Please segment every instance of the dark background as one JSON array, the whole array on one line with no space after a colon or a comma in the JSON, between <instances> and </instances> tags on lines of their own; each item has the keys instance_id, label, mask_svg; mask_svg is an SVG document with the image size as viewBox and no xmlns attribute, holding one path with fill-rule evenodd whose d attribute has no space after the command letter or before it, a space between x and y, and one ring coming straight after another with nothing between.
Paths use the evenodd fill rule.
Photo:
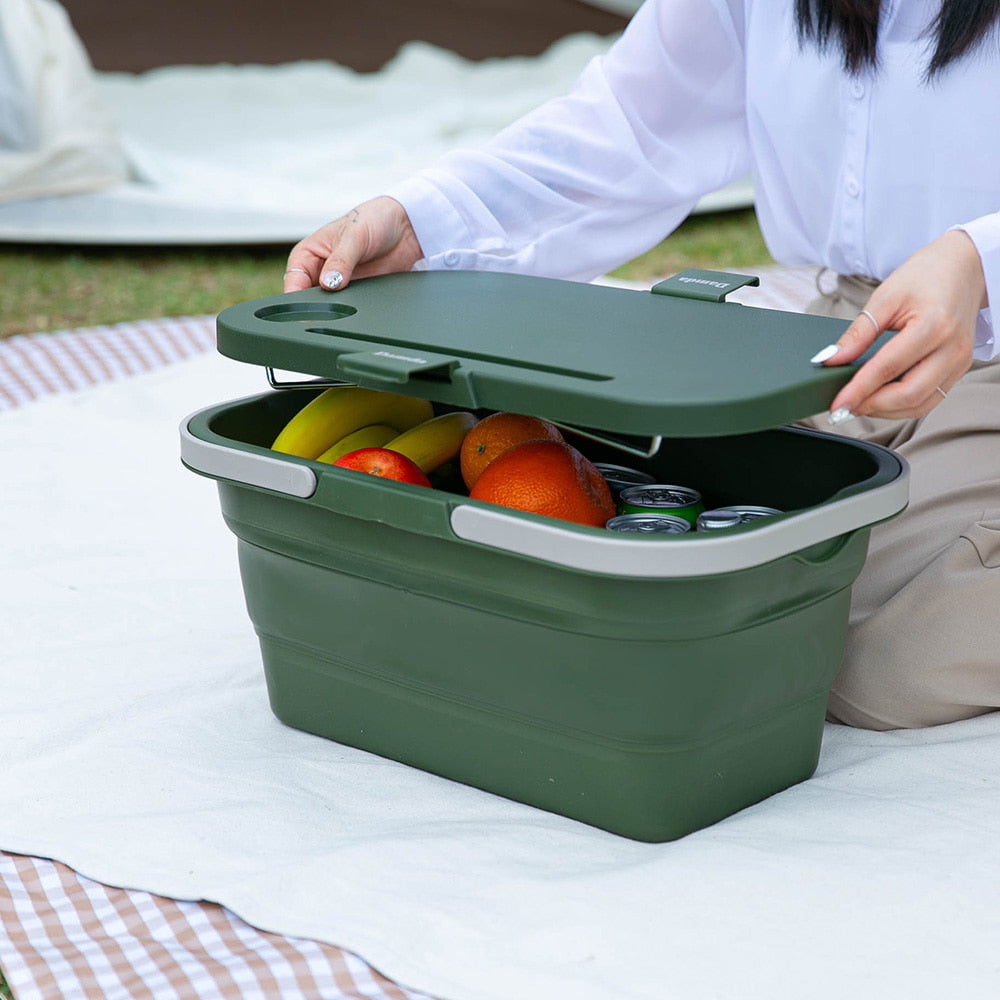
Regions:
<instances>
[{"instance_id":1,"label":"dark background","mask_svg":"<svg viewBox=\"0 0 1000 1000\"><path fill-rule=\"evenodd\" d=\"M605 36L622 30L628 19L574 0L312 0L166 0L61 0L97 71L142 71L163 65L230 63L274 64L311 59L329 59L363 73L379 70L403 44L412 39L423 40L475 60L510 55L537 55L562 36L584 30Z\"/></svg>"}]
</instances>

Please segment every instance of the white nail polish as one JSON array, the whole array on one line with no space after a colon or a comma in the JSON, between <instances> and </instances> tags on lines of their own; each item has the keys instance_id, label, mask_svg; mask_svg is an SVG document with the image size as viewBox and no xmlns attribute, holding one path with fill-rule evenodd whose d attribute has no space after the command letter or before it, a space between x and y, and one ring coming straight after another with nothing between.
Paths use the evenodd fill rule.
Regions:
<instances>
[{"instance_id":1,"label":"white nail polish","mask_svg":"<svg viewBox=\"0 0 1000 1000\"><path fill-rule=\"evenodd\" d=\"M829 413L827 420L830 425L834 426L842 424L854 418L855 414L846 407L841 407Z\"/></svg>"},{"instance_id":2,"label":"white nail polish","mask_svg":"<svg viewBox=\"0 0 1000 1000\"><path fill-rule=\"evenodd\" d=\"M338 288L343 283L343 277L341 273L336 271L332 271L322 275L321 282L324 287L331 290Z\"/></svg>"},{"instance_id":3,"label":"white nail polish","mask_svg":"<svg viewBox=\"0 0 1000 1000\"><path fill-rule=\"evenodd\" d=\"M821 350L813 357L809 360L813 364L820 364L833 357L838 352L839 348L837 345L829 345Z\"/></svg>"}]
</instances>

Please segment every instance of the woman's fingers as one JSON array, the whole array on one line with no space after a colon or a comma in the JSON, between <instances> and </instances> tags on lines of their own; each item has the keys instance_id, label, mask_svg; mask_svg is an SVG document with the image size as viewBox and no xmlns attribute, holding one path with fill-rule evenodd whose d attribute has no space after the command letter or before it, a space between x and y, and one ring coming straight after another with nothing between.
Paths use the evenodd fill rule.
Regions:
<instances>
[{"instance_id":1,"label":"woman's fingers","mask_svg":"<svg viewBox=\"0 0 1000 1000\"><path fill-rule=\"evenodd\" d=\"M321 266L317 284L329 291L334 291L348 284L357 265L368 257L371 243L370 234L362 213L364 207L358 206L326 227L330 235L329 252ZM375 239L382 240L382 234L378 233Z\"/></svg>"},{"instance_id":2,"label":"woman's fingers","mask_svg":"<svg viewBox=\"0 0 1000 1000\"><path fill-rule=\"evenodd\" d=\"M295 246L290 252L283 277L284 292L297 291L318 285L331 292L344 287L354 278L410 269L423 254L403 206L389 197L379 197L356 207L341 217L325 225Z\"/></svg>"},{"instance_id":3,"label":"woman's fingers","mask_svg":"<svg viewBox=\"0 0 1000 1000\"><path fill-rule=\"evenodd\" d=\"M283 278L283 287L285 292L301 290L318 285L330 290L335 290L349 281L358 258L363 252L363 241L358 238L356 223L358 209L352 209L351 213L325 225L295 246L289 255Z\"/></svg>"},{"instance_id":4,"label":"woman's fingers","mask_svg":"<svg viewBox=\"0 0 1000 1000\"><path fill-rule=\"evenodd\" d=\"M985 303L985 281L977 251L966 234L952 230L915 253L883 282L837 342L814 357L814 363L834 365L852 362L862 355L884 329L897 331L854 375L835 397L830 406L830 421L835 424L856 415L901 419L922 416L943 401L949 389L971 366L977 314Z\"/></svg>"},{"instance_id":5,"label":"woman's fingers","mask_svg":"<svg viewBox=\"0 0 1000 1000\"><path fill-rule=\"evenodd\" d=\"M934 355L930 355L891 379L883 381L884 376L878 373L870 375L862 368L852 382L859 382L853 388L861 397L860 401L843 403L836 400L831 407L831 412L837 412L838 404L854 414L870 415L890 419L901 419L924 415L944 400L949 389L957 380Z\"/></svg>"},{"instance_id":6,"label":"woman's fingers","mask_svg":"<svg viewBox=\"0 0 1000 1000\"><path fill-rule=\"evenodd\" d=\"M309 250L300 242L289 254L286 269L283 275L283 292L290 292L299 291L312 287L318 283L319 273L322 261L315 252Z\"/></svg>"},{"instance_id":7,"label":"woman's fingers","mask_svg":"<svg viewBox=\"0 0 1000 1000\"><path fill-rule=\"evenodd\" d=\"M882 331L882 327L870 310L866 308L855 318L837 341L821 350L810 360L815 364L840 365L854 360L866 351Z\"/></svg>"},{"instance_id":8,"label":"woman's fingers","mask_svg":"<svg viewBox=\"0 0 1000 1000\"><path fill-rule=\"evenodd\" d=\"M884 348L865 365L861 367L845 388L838 393L830 407L830 424L838 424L863 412L862 407L886 383L897 377L906 369L903 363L893 356L895 352L886 353ZM871 309L872 301L851 322L840 338L812 358L813 363L835 366L853 362L869 349L883 330L882 323Z\"/></svg>"},{"instance_id":9,"label":"woman's fingers","mask_svg":"<svg viewBox=\"0 0 1000 1000\"><path fill-rule=\"evenodd\" d=\"M846 410L853 414L896 419L922 416L943 400L948 390L969 369L972 355L974 320L965 327L931 303L900 320L889 319L889 328L898 327L898 331L864 364L836 396L831 405L831 412ZM850 351L844 350L845 359L851 360Z\"/></svg>"},{"instance_id":10,"label":"woman's fingers","mask_svg":"<svg viewBox=\"0 0 1000 1000\"><path fill-rule=\"evenodd\" d=\"M847 413L894 419L922 416L943 400L948 390L970 366L972 342L953 322L923 315L912 318L865 363L835 397L830 408L832 414L837 414L836 423ZM853 347L843 351L844 360L852 360Z\"/></svg>"}]
</instances>

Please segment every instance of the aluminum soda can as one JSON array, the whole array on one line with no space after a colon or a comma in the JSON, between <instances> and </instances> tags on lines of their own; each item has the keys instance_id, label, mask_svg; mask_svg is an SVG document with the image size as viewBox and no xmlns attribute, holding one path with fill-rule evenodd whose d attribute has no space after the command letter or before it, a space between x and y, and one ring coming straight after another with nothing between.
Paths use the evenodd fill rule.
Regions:
<instances>
[{"instance_id":1,"label":"aluminum soda can","mask_svg":"<svg viewBox=\"0 0 1000 1000\"><path fill-rule=\"evenodd\" d=\"M620 495L618 509L620 514L639 513L663 513L683 517L693 526L698 516L704 509L700 493L692 488L669 484L653 484L644 486L635 486L624 489Z\"/></svg>"},{"instance_id":2,"label":"aluminum soda can","mask_svg":"<svg viewBox=\"0 0 1000 1000\"><path fill-rule=\"evenodd\" d=\"M595 463L595 466L607 482L614 501L617 505L621 490L636 485L646 485L654 483L654 477L647 473L628 467L606 463Z\"/></svg>"},{"instance_id":3,"label":"aluminum soda can","mask_svg":"<svg viewBox=\"0 0 1000 1000\"><path fill-rule=\"evenodd\" d=\"M611 530L624 532L647 533L682 533L691 531L691 523L684 518L670 514L652 513L632 513L614 517L607 521L606 527Z\"/></svg>"},{"instance_id":4,"label":"aluminum soda can","mask_svg":"<svg viewBox=\"0 0 1000 1000\"><path fill-rule=\"evenodd\" d=\"M699 514L696 523L696 529L700 531L719 530L731 528L738 526L742 523L740 514L736 511L722 509L706 510Z\"/></svg>"},{"instance_id":5,"label":"aluminum soda can","mask_svg":"<svg viewBox=\"0 0 1000 1000\"><path fill-rule=\"evenodd\" d=\"M739 514L740 523L745 524L763 518L783 513L780 509L763 506L747 505L735 505L722 508L718 510Z\"/></svg>"}]
</instances>

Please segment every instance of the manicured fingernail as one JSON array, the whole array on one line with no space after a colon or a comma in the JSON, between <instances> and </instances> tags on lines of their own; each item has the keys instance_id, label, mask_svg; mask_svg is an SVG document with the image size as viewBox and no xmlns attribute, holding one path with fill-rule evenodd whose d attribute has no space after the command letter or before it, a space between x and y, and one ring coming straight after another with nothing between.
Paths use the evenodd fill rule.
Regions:
<instances>
[{"instance_id":1,"label":"manicured fingernail","mask_svg":"<svg viewBox=\"0 0 1000 1000\"><path fill-rule=\"evenodd\" d=\"M825 347L809 360L811 364L820 364L833 357L838 352L839 348L836 344Z\"/></svg>"},{"instance_id":2,"label":"manicured fingernail","mask_svg":"<svg viewBox=\"0 0 1000 1000\"><path fill-rule=\"evenodd\" d=\"M846 407L841 407L831 412L830 412L827 419L829 424L834 426L842 424L854 418L855 414Z\"/></svg>"},{"instance_id":3,"label":"manicured fingernail","mask_svg":"<svg viewBox=\"0 0 1000 1000\"><path fill-rule=\"evenodd\" d=\"M339 287L343 281L343 275L337 271L331 271L322 275L320 280L323 286L328 289L333 290Z\"/></svg>"}]
</instances>

